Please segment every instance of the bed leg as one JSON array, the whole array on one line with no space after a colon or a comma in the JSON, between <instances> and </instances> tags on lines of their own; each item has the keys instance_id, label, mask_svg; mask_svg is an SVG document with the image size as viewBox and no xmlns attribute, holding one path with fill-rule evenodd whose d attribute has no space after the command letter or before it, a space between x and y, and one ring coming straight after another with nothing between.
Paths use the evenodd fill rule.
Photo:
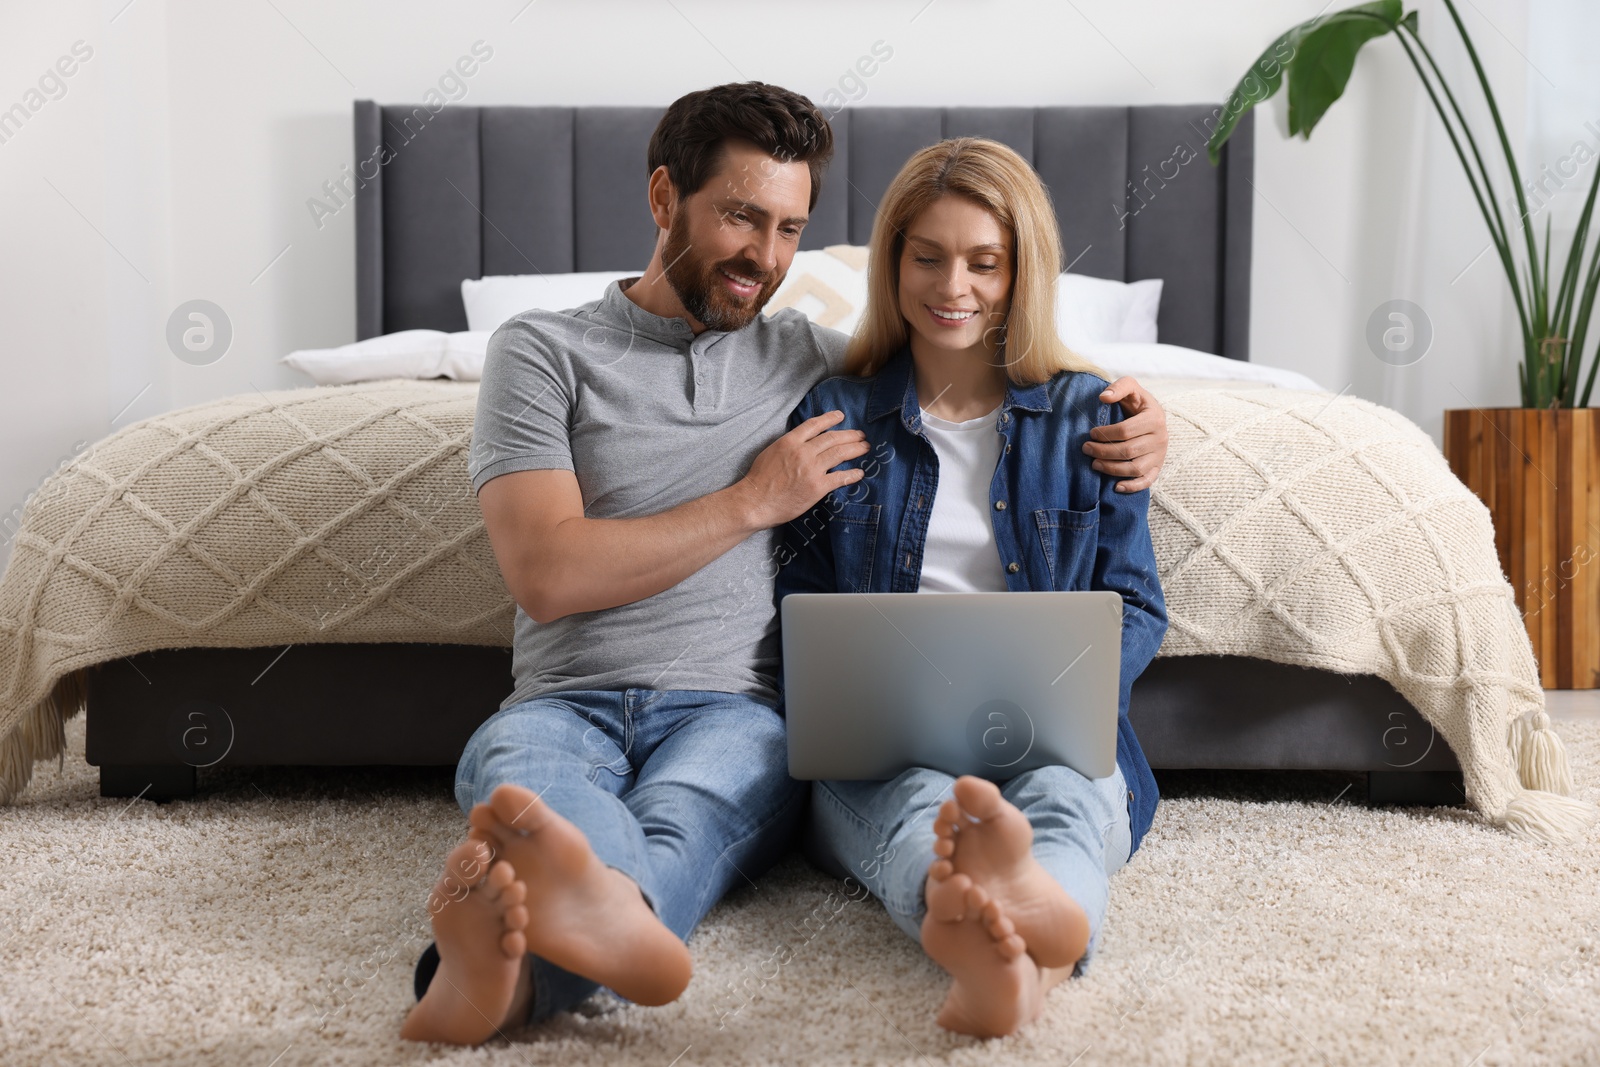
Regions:
<instances>
[{"instance_id":1,"label":"bed leg","mask_svg":"<svg viewBox=\"0 0 1600 1067\"><path fill-rule=\"evenodd\" d=\"M1461 771L1368 771L1368 804L1373 805L1406 806L1459 806L1465 802L1464 781Z\"/></svg>"},{"instance_id":2,"label":"bed leg","mask_svg":"<svg viewBox=\"0 0 1600 1067\"><path fill-rule=\"evenodd\" d=\"M193 797L196 787L196 770L194 766L183 764L169 765L101 765L100 770L100 795L107 797L141 797L146 800L161 801Z\"/></svg>"}]
</instances>

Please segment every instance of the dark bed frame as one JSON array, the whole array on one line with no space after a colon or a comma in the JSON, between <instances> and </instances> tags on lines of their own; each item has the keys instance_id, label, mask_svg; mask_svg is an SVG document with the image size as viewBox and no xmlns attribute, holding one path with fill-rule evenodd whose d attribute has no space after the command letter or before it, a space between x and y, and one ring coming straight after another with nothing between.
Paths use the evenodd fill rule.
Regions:
<instances>
[{"instance_id":1,"label":"dark bed frame","mask_svg":"<svg viewBox=\"0 0 1600 1067\"><path fill-rule=\"evenodd\" d=\"M656 234L643 197L647 142L661 107L426 107L355 101L358 338L407 329L465 330L459 282L484 275L633 269L648 262ZM1165 278L1158 324L1161 341L1248 360L1254 112L1247 112L1213 169L1203 149L1217 110L1208 104L1128 107L860 108L830 116L837 148L801 247L867 243L877 200L910 152L946 136L975 135L1002 140L1029 159L1051 190L1070 267L1074 272L1122 280ZM87 757L100 770L102 794L166 799L192 794L200 767L279 765L454 765L470 734L512 690L509 647L328 643L279 648L158 650L102 664L88 672ZM1369 802L1456 805L1464 800L1459 763L1429 725L1386 681L1229 656L1158 657L1133 687L1129 714L1153 768L1367 771Z\"/></svg>"}]
</instances>

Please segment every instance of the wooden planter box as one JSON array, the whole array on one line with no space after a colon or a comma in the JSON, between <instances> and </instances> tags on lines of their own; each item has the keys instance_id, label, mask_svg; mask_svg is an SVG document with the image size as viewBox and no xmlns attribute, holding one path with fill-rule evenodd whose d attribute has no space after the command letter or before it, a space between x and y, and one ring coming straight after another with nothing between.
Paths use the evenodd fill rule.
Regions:
<instances>
[{"instance_id":1,"label":"wooden planter box","mask_svg":"<svg viewBox=\"0 0 1600 1067\"><path fill-rule=\"evenodd\" d=\"M1600 689L1600 420L1597 408L1564 409L1486 408L1444 411L1444 453L1454 473L1485 502L1492 515L1499 558L1524 617L1544 689Z\"/></svg>"}]
</instances>

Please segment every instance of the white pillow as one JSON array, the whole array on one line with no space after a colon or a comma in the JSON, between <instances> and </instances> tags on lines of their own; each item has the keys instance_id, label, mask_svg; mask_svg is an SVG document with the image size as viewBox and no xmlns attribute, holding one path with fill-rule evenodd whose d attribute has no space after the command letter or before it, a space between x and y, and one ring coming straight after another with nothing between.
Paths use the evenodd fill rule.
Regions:
<instances>
[{"instance_id":1,"label":"white pillow","mask_svg":"<svg viewBox=\"0 0 1600 1067\"><path fill-rule=\"evenodd\" d=\"M1326 392L1325 388L1305 375L1290 370L1232 359L1179 346L1159 343L1095 343L1086 345L1070 345L1076 352L1107 371L1113 378L1129 375L1142 380L1149 378L1176 378L1221 380L1263 384L1284 388Z\"/></svg>"},{"instance_id":2,"label":"white pillow","mask_svg":"<svg viewBox=\"0 0 1600 1067\"><path fill-rule=\"evenodd\" d=\"M1057 282L1056 317L1058 333L1069 348L1077 349L1094 344L1126 342L1157 343L1157 312L1164 280L1148 279L1129 283L1063 272Z\"/></svg>"},{"instance_id":3,"label":"white pillow","mask_svg":"<svg viewBox=\"0 0 1600 1067\"><path fill-rule=\"evenodd\" d=\"M446 333L434 330L418 329L396 332L329 349L295 351L279 360L310 376L319 385L337 385L390 378L427 379L442 376L461 381L480 381L487 343L493 330Z\"/></svg>"},{"instance_id":4,"label":"white pillow","mask_svg":"<svg viewBox=\"0 0 1600 1067\"><path fill-rule=\"evenodd\" d=\"M1112 342L1156 342L1162 279L1151 279L1128 283L1063 272L1058 278L1056 306L1057 328L1069 347ZM795 307L818 324L852 334L867 304L867 246L836 245L796 253L784 283L764 310L769 314L783 307Z\"/></svg>"},{"instance_id":5,"label":"white pillow","mask_svg":"<svg viewBox=\"0 0 1600 1067\"><path fill-rule=\"evenodd\" d=\"M560 311L571 309L600 299L610 282L639 275L638 271L492 276L462 280L461 287L469 331L493 331L507 320L529 309Z\"/></svg>"},{"instance_id":6,"label":"white pillow","mask_svg":"<svg viewBox=\"0 0 1600 1067\"><path fill-rule=\"evenodd\" d=\"M863 246L835 245L818 250L796 252L784 282L763 310L769 315L781 308L794 307L815 323L849 334L853 332L867 304L867 248Z\"/></svg>"},{"instance_id":7,"label":"white pillow","mask_svg":"<svg viewBox=\"0 0 1600 1067\"><path fill-rule=\"evenodd\" d=\"M564 274L492 276L462 280L462 294L470 330L456 333L412 329L330 349L296 351L279 360L309 375L319 385L397 378L427 379L441 376L464 381L480 381L487 339L500 324L527 309L567 310L599 299L612 281L634 276L634 272L581 272ZM1177 352L1194 351L1154 344L1162 279L1127 283L1064 273L1058 279L1056 312L1058 329L1067 345L1110 370L1109 365L1088 352L1094 345L1139 342ZM796 253L784 282L764 310L768 315L782 307L795 307L814 322L851 334L867 306L866 246L836 245ZM1254 368L1238 376L1248 379L1261 368L1224 359L1223 364ZM1145 370L1141 373L1204 377L1184 371ZM1205 353L1192 353L1207 359L1222 359Z\"/></svg>"}]
</instances>

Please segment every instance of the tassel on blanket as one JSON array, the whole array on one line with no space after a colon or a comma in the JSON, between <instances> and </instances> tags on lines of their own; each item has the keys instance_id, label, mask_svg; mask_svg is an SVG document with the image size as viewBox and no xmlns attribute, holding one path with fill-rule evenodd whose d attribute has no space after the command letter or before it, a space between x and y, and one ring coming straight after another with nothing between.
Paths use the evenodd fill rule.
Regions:
<instances>
[{"instance_id":1,"label":"tassel on blanket","mask_svg":"<svg viewBox=\"0 0 1600 1067\"><path fill-rule=\"evenodd\" d=\"M1600 810L1595 804L1572 797L1574 785L1565 747L1546 713L1540 708L1530 715L1520 716L1512 722L1509 740L1511 755L1523 788L1513 794L1504 811L1493 821L1513 834L1542 843L1568 844L1580 841L1588 827L1600 819Z\"/></svg>"},{"instance_id":2,"label":"tassel on blanket","mask_svg":"<svg viewBox=\"0 0 1600 1067\"><path fill-rule=\"evenodd\" d=\"M1511 744L1520 779L1524 788L1571 796L1574 785L1564 744L1552 727L1548 716L1542 709L1529 716L1521 716L1512 723Z\"/></svg>"},{"instance_id":3,"label":"tassel on blanket","mask_svg":"<svg viewBox=\"0 0 1600 1067\"><path fill-rule=\"evenodd\" d=\"M1548 844L1572 844L1582 839L1586 830L1600 817L1600 811L1593 803L1544 791L1524 789L1512 796L1504 811L1494 822L1517 836Z\"/></svg>"},{"instance_id":4,"label":"tassel on blanket","mask_svg":"<svg viewBox=\"0 0 1600 1067\"><path fill-rule=\"evenodd\" d=\"M61 766L66 749L65 722L82 710L87 698L87 673L82 669L72 671L58 679L48 692L30 708L9 736L0 739L0 803L10 803L24 790L32 778L35 761L55 757Z\"/></svg>"}]
</instances>

